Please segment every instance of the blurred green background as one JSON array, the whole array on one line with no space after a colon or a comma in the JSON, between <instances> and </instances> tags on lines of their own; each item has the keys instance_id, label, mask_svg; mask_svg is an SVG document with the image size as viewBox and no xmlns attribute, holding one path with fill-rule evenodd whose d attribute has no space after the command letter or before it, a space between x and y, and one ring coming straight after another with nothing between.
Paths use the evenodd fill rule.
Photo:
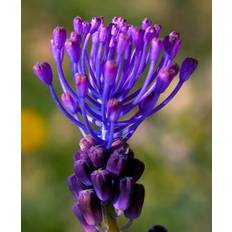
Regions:
<instances>
[{"instance_id":1,"label":"blurred green background","mask_svg":"<svg viewBox=\"0 0 232 232\"><path fill-rule=\"evenodd\" d=\"M183 43L182 48L177 60L179 61L186 56L193 56L199 59L199 67L192 79L185 84L173 102L161 112L144 122L132 139L130 143L139 158L145 162L146 168L144 175L141 181L146 187L146 197L142 215L128 231L139 232L147 231L152 224L163 224L172 232L211 232L211 2L207 0L203 1L189 0L120 0L116 1L110 0L81 1L73 0L42 0L38 1L22 0L22 232L71 232L82 231L70 210L73 199L66 186L66 179L72 170L72 153L78 148L79 132L58 110L52 101L47 88L36 79L32 72L32 66L38 60L47 60L53 64L51 58L49 45L51 29L58 25L63 25L71 31L73 17L78 15L86 19L99 15L103 15L108 23L113 16L122 16L127 18L130 23L137 24L145 17L149 17L153 22L161 24L163 28L162 35L173 30L179 31L182 35Z\"/></svg>"}]
</instances>

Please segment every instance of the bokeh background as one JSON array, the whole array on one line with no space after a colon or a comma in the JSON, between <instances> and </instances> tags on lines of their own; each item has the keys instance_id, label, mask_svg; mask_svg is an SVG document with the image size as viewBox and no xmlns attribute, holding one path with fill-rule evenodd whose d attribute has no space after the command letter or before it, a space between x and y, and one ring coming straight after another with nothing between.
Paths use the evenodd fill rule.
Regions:
<instances>
[{"instance_id":1,"label":"bokeh background","mask_svg":"<svg viewBox=\"0 0 232 232\"><path fill-rule=\"evenodd\" d=\"M73 17L78 15L89 20L92 16L103 15L108 23L113 16L122 16L127 18L130 23L138 24L144 17L148 17L163 26L162 36L172 30L180 31L183 41L182 49L178 57L179 61L188 55L199 58L199 67L192 79L185 84L173 102L161 112L143 123L130 142L138 157L145 162L146 168L144 175L141 181L146 187L146 197L142 215L128 231L139 232L146 231L154 224L163 224L172 232L211 232L211 226L211 2L207 0L202 1L198 0L97 0L93 1L87 0L80 1L76 0L22 0L22 232L71 232L82 231L70 210L73 200L71 194L66 187L66 179L72 170L72 154L78 148L79 132L57 109L50 96L47 88L36 79L32 72L32 66L38 60L47 60L52 63L49 44L51 29L59 24L71 30Z\"/></svg>"}]
</instances>

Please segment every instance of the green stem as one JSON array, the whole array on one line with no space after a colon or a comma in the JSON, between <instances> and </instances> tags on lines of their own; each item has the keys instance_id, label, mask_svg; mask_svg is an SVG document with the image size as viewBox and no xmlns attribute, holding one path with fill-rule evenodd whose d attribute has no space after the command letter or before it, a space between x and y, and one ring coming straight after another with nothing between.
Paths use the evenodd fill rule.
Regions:
<instances>
[{"instance_id":1,"label":"green stem","mask_svg":"<svg viewBox=\"0 0 232 232\"><path fill-rule=\"evenodd\" d=\"M114 216L115 211L114 210L111 204L112 203L108 203L104 205L102 205L102 206L104 222L104 228L108 229L105 231L110 232L117 232L121 231L119 230L117 222Z\"/></svg>"}]
</instances>

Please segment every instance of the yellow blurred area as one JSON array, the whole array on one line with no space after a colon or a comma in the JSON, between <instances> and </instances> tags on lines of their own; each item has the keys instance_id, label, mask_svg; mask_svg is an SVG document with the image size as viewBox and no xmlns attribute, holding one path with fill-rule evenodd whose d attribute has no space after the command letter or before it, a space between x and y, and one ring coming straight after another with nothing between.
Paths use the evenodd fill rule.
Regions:
<instances>
[{"instance_id":1,"label":"yellow blurred area","mask_svg":"<svg viewBox=\"0 0 232 232\"><path fill-rule=\"evenodd\" d=\"M43 144L46 138L47 134L45 122L44 118L39 114L30 109L26 108L22 109L22 121L21 125L22 127L21 134L22 132L22 137L21 141L22 151L27 153L35 150Z\"/></svg>"}]
</instances>

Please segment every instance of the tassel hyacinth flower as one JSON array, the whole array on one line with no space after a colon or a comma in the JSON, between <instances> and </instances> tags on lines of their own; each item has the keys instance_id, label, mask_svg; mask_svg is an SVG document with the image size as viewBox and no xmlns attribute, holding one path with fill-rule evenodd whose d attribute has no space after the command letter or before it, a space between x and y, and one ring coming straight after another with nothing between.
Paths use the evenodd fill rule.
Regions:
<instances>
[{"instance_id":1,"label":"tassel hyacinth flower","mask_svg":"<svg viewBox=\"0 0 232 232\"><path fill-rule=\"evenodd\" d=\"M75 17L73 21L73 30L69 36L63 27L57 27L52 31L51 46L51 52L56 64L56 69L63 94L58 97L53 84L53 74L51 66L45 62L40 62L34 65L33 71L42 82L47 85L55 102L60 110L79 128L83 136L79 144L81 149L73 155L74 163L73 174L68 177L68 186L76 201L71 209L81 224L85 232L113 232L124 231L131 225L132 221L140 216L144 200L145 192L144 185L137 183L144 170L144 163L137 159L127 142L144 120L159 111L171 101L196 68L198 63L196 59L189 57L185 58L180 67L176 64L174 60L181 46L180 34L174 31L163 37L160 37L161 26L146 18L141 23L140 27L129 24L125 18L115 16L107 26L102 17L93 17L90 22L86 21L79 17ZM63 63L65 52L69 58L71 69L71 73L69 81L63 69ZM159 100L175 77L178 78L177 84L163 100ZM129 223L119 228L116 218L124 214ZM157 225L148 231L166 231Z\"/></svg>"}]
</instances>

